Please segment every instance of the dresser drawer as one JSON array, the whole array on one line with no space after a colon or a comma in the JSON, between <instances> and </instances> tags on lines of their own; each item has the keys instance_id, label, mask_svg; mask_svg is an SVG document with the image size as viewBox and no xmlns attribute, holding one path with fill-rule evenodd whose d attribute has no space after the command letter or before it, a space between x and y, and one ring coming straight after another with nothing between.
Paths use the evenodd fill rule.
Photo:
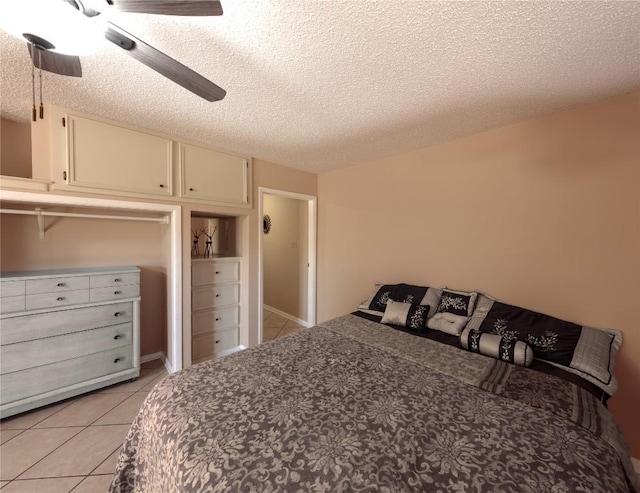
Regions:
<instances>
[{"instance_id":1,"label":"dresser drawer","mask_svg":"<svg viewBox=\"0 0 640 493\"><path fill-rule=\"evenodd\" d=\"M58 307L78 304L89 303L89 290L83 290L67 291L56 293L49 293L26 295L26 310L33 310Z\"/></svg>"},{"instance_id":2,"label":"dresser drawer","mask_svg":"<svg viewBox=\"0 0 640 493\"><path fill-rule=\"evenodd\" d=\"M201 261L192 263L192 286L199 286L229 282L238 282L240 279L240 265L238 261L219 262L213 261Z\"/></svg>"},{"instance_id":3,"label":"dresser drawer","mask_svg":"<svg viewBox=\"0 0 640 493\"><path fill-rule=\"evenodd\" d=\"M3 345L82 331L100 327L109 326L133 321L133 302L125 302L91 307L62 310L48 313L34 314L3 318L0 324L0 344Z\"/></svg>"},{"instance_id":4,"label":"dresser drawer","mask_svg":"<svg viewBox=\"0 0 640 493\"><path fill-rule=\"evenodd\" d=\"M25 295L19 296L9 296L0 298L0 313L8 313L21 311L25 311Z\"/></svg>"},{"instance_id":5,"label":"dresser drawer","mask_svg":"<svg viewBox=\"0 0 640 493\"><path fill-rule=\"evenodd\" d=\"M119 273L95 275L90 275L90 288L97 288L128 285L136 285L140 284L140 276L139 272L129 272L125 273Z\"/></svg>"},{"instance_id":6,"label":"dresser drawer","mask_svg":"<svg viewBox=\"0 0 640 493\"><path fill-rule=\"evenodd\" d=\"M0 346L0 370L3 374L58 362L119 347L132 345L132 323L127 323L84 331L53 337Z\"/></svg>"},{"instance_id":7,"label":"dresser drawer","mask_svg":"<svg viewBox=\"0 0 640 493\"><path fill-rule=\"evenodd\" d=\"M200 288L196 288L192 290L192 310L196 311L198 310L239 303L239 284L232 284L230 285L215 286Z\"/></svg>"},{"instance_id":8,"label":"dresser drawer","mask_svg":"<svg viewBox=\"0 0 640 493\"><path fill-rule=\"evenodd\" d=\"M94 288L90 288L90 301L95 302L108 301L135 297L139 297L139 285L123 285L114 287Z\"/></svg>"},{"instance_id":9,"label":"dresser drawer","mask_svg":"<svg viewBox=\"0 0 640 493\"><path fill-rule=\"evenodd\" d=\"M11 297L25 294L25 281L16 280L18 281L0 281L0 297Z\"/></svg>"},{"instance_id":10,"label":"dresser drawer","mask_svg":"<svg viewBox=\"0 0 640 493\"><path fill-rule=\"evenodd\" d=\"M72 276L67 277L58 277L46 279L26 279L26 294L57 293L67 291L81 290L89 288L89 276Z\"/></svg>"},{"instance_id":11,"label":"dresser drawer","mask_svg":"<svg viewBox=\"0 0 640 493\"><path fill-rule=\"evenodd\" d=\"M49 392L105 375L132 368L132 346L121 347L51 364L0 375L0 403L3 404Z\"/></svg>"},{"instance_id":12,"label":"dresser drawer","mask_svg":"<svg viewBox=\"0 0 640 493\"><path fill-rule=\"evenodd\" d=\"M212 331L237 325L239 322L239 306L231 306L194 313L192 324L192 333L196 335Z\"/></svg>"},{"instance_id":13,"label":"dresser drawer","mask_svg":"<svg viewBox=\"0 0 640 493\"><path fill-rule=\"evenodd\" d=\"M198 336L192 339L192 356L194 360L197 360L238 346L238 328L230 328Z\"/></svg>"}]
</instances>

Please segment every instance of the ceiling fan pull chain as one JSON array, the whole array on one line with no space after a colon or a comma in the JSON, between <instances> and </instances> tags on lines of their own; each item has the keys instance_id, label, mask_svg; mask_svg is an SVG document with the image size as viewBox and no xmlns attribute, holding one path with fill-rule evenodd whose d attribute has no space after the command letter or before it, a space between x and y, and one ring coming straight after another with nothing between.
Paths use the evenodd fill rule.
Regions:
<instances>
[{"instance_id":1,"label":"ceiling fan pull chain","mask_svg":"<svg viewBox=\"0 0 640 493\"><path fill-rule=\"evenodd\" d=\"M36 113L35 96L35 68L33 62L32 64L32 118L33 122L37 121ZM32 51L33 49L34 51L35 47L32 43Z\"/></svg>"},{"instance_id":2,"label":"ceiling fan pull chain","mask_svg":"<svg viewBox=\"0 0 640 493\"><path fill-rule=\"evenodd\" d=\"M39 84L40 100L40 104L39 115L40 119L44 119L44 110L42 93L43 93L42 70L42 50L38 50L39 54Z\"/></svg>"}]
</instances>

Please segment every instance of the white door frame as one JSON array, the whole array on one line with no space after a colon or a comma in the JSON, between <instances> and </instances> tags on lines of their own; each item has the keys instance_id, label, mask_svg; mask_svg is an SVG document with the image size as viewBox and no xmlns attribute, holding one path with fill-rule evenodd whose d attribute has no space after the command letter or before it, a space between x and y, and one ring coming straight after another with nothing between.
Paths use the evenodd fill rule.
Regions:
<instances>
[{"instance_id":1,"label":"white door frame","mask_svg":"<svg viewBox=\"0 0 640 493\"><path fill-rule=\"evenodd\" d=\"M259 187L258 213L259 217L258 225L259 229L259 251L258 260L259 264L258 269L259 282L258 297L259 314L258 323L258 331L259 343L263 342L263 309L264 299L263 295L264 269L263 221L264 213L264 195L275 195L281 197L307 201L308 205L308 261L307 316L306 325L310 327L316 324L316 268L317 246L317 197L298 193L274 189Z\"/></svg>"}]
</instances>

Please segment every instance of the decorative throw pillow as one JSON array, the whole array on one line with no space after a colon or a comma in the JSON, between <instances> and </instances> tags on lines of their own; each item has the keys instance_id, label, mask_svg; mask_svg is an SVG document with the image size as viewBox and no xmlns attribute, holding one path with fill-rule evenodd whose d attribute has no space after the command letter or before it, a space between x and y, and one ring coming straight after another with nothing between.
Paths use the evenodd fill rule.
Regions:
<instances>
[{"instance_id":1,"label":"decorative throw pillow","mask_svg":"<svg viewBox=\"0 0 640 493\"><path fill-rule=\"evenodd\" d=\"M389 300L411 304L430 305L429 317L434 315L440 299L441 290L435 288L405 284L386 284L376 283L374 292L358 306L358 310L371 314L382 316L386 308L386 305Z\"/></svg>"},{"instance_id":2,"label":"decorative throw pillow","mask_svg":"<svg viewBox=\"0 0 640 493\"><path fill-rule=\"evenodd\" d=\"M443 289L440 300L436 313L428 320L427 325L429 328L441 331L452 335L459 336L470 318L467 318L472 314L477 296L475 292L470 293Z\"/></svg>"},{"instance_id":3,"label":"decorative throw pillow","mask_svg":"<svg viewBox=\"0 0 640 493\"><path fill-rule=\"evenodd\" d=\"M533 351L529 345L524 342L511 339L494 334L484 333L468 328L466 328L460 336L460 342L464 349L522 366L530 366L533 360Z\"/></svg>"},{"instance_id":4,"label":"decorative throw pillow","mask_svg":"<svg viewBox=\"0 0 640 493\"><path fill-rule=\"evenodd\" d=\"M501 302L481 295L478 301L478 305L469 322L467 328L526 342L531 346L535 358L546 361L553 365L575 374L594 384L612 396L617 389L617 382L613 374L616 355L622 343L622 334L619 330L600 329L592 328L561 320L554 317Z\"/></svg>"},{"instance_id":5,"label":"decorative throw pillow","mask_svg":"<svg viewBox=\"0 0 640 493\"><path fill-rule=\"evenodd\" d=\"M420 305L393 301L389 300L386 305L386 308L381 323L397 325L419 331L424 330L430 306L426 305Z\"/></svg>"}]
</instances>

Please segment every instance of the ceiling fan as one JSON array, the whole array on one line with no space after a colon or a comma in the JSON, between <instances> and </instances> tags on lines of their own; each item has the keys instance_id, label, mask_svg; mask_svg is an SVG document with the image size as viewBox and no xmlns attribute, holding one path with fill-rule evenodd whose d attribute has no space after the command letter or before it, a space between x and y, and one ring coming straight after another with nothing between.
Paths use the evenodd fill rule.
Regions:
<instances>
[{"instance_id":1,"label":"ceiling fan","mask_svg":"<svg viewBox=\"0 0 640 493\"><path fill-rule=\"evenodd\" d=\"M193 70L131 34L111 22L103 23L104 38L121 48L130 56L190 91L208 101L219 101L225 97L226 91ZM86 17L94 18L109 10L126 13L138 13L187 16L216 16L224 14L219 0L58 0L63 4L61 8L70 8L63 3L69 4ZM35 33L23 32L22 36L28 41L28 47L34 67L61 75L81 77L82 71L79 56L57 53L54 43Z\"/></svg>"}]
</instances>

